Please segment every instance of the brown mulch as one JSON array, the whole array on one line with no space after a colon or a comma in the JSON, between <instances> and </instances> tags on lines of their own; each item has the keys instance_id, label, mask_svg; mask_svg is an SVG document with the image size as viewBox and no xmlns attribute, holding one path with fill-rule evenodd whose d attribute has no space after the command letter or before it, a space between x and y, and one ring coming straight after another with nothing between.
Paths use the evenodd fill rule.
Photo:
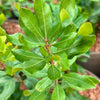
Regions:
<instances>
[{"instance_id":1,"label":"brown mulch","mask_svg":"<svg viewBox=\"0 0 100 100\"><path fill-rule=\"evenodd\" d=\"M85 91L81 91L79 92L81 95L85 95L84 96L89 98L89 100L100 100L100 84L98 84L97 83L96 88L87 90ZM94 75L89 74L91 73L86 72L86 75L92 76Z\"/></svg>"},{"instance_id":2,"label":"brown mulch","mask_svg":"<svg viewBox=\"0 0 100 100\"><path fill-rule=\"evenodd\" d=\"M20 90L25 90L29 88L22 82L20 85Z\"/></svg>"},{"instance_id":3,"label":"brown mulch","mask_svg":"<svg viewBox=\"0 0 100 100\"><path fill-rule=\"evenodd\" d=\"M11 35L9 34L19 33L17 32L22 33L24 34L25 33L21 30L20 25L19 25L17 20L8 20L4 22L2 26L5 30L6 30L7 34Z\"/></svg>"},{"instance_id":4,"label":"brown mulch","mask_svg":"<svg viewBox=\"0 0 100 100\"><path fill-rule=\"evenodd\" d=\"M5 70L3 69L7 66L4 64L3 64L0 60L0 69L3 70Z\"/></svg>"},{"instance_id":5,"label":"brown mulch","mask_svg":"<svg viewBox=\"0 0 100 100\"><path fill-rule=\"evenodd\" d=\"M90 50L94 52L99 52L100 50L100 33L99 33L97 34L96 35L96 41L92 48Z\"/></svg>"}]
</instances>

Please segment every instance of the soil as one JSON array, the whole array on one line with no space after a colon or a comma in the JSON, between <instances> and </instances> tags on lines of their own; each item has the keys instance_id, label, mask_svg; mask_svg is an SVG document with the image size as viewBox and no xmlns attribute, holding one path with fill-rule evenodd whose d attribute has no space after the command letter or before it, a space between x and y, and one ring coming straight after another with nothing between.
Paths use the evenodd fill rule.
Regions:
<instances>
[{"instance_id":1,"label":"soil","mask_svg":"<svg viewBox=\"0 0 100 100\"><path fill-rule=\"evenodd\" d=\"M1 60L0 62L0 69L3 70L4 70L4 69L6 65L1 63Z\"/></svg>"},{"instance_id":2,"label":"soil","mask_svg":"<svg viewBox=\"0 0 100 100\"><path fill-rule=\"evenodd\" d=\"M21 91L24 90L28 89L28 87L22 82L20 85L20 89Z\"/></svg>"},{"instance_id":3,"label":"soil","mask_svg":"<svg viewBox=\"0 0 100 100\"><path fill-rule=\"evenodd\" d=\"M10 34L19 33L17 32L22 33L24 34L25 33L21 30L20 25L19 25L17 20L8 20L4 22L2 26L5 30L6 30L7 34L12 35Z\"/></svg>"},{"instance_id":4,"label":"soil","mask_svg":"<svg viewBox=\"0 0 100 100\"><path fill-rule=\"evenodd\" d=\"M95 89L91 89L84 91L82 91L78 92L82 95L84 95L84 96L89 98L89 100L100 100L100 84L97 84ZM87 75L95 77L93 75L87 72L86 71L86 75Z\"/></svg>"}]
</instances>

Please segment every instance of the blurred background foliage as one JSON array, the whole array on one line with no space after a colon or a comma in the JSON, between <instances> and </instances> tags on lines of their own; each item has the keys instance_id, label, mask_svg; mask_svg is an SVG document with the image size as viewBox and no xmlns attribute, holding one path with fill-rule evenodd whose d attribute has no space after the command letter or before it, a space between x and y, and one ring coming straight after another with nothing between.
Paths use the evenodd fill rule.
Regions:
<instances>
[{"instance_id":1,"label":"blurred background foliage","mask_svg":"<svg viewBox=\"0 0 100 100\"><path fill-rule=\"evenodd\" d=\"M93 24L94 28L96 31L96 33L99 33L100 31L100 0L76 0L76 4L78 5L78 11L79 9L78 13L81 13L79 14L84 13L87 17L87 15L89 16L88 21L89 21ZM10 18L18 19L19 15L19 14L16 8L15 7L15 3L18 2L21 7L25 7L30 9L34 12L33 8L34 0L0 0L0 20L1 18L0 22L0 26L6 19L7 18L8 20L8 18L12 19ZM62 0L43 0L46 1L50 6L54 16L58 13L60 8L59 9L60 1Z\"/></svg>"}]
</instances>

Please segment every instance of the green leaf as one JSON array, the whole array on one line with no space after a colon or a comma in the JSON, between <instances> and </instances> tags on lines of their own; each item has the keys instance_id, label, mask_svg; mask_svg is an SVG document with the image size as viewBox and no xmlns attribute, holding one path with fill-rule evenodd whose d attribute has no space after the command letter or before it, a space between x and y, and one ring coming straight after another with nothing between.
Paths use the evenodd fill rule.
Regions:
<instances>
[{"instance_id":1,"label":"green leaf","mask_svg":"<svg viewBox=\"0 0 100 100\"><path fill-rule=\"evenodd\" d=\"M16 3L14 3L15 8L19 11L20 9L20 5L17 1Z\"/></svg>"},{"instance_id":2,"label":"green leaf","mask_svg":"<svg viewBox=\"0 0 100 100\"><path fill-rule=\"evenodd\" d=\"M77 41L76 39L75 42L70 46L71 47L66 49L66 53L67 53L69 58L72 58L74 56L83 54L87 52L93 45L95 41L96 40L95 35L88 35L90 36L86 36L78 37Z\"/></svg>"},{"instance_id":3,"label":"green leaf","mask_svg":"<svg viewBox=\"0 0 100 100\"><path fill-rule=\"evenodd\" d=\"M76 73L68 73L70 74L66 74L62 76L63 78L71 88L78 90L85 90L93 88L95 88L97 83L98 83L100 82L96 79L90 76L82 75L80 75ZM92 80L92 78L93 78L93 79Z\"/></svg>"},{"instance_id":4,"label":"green leaf","mask_svg":"<svg viewBox=\"0 0 100 100\"><path fill-rule=\"evenodd\" d=\"M5 15L2 13L0 15L0 25L4 24L3 23L6 19Z\"/></svg>"},{"instance_id":5,"label":"green leaf","mask_svg":"<svg viewBox=\"0 0 100 100\"><path fill-rule=\"evenodd\" d=\"M16 60L14 56L11 52L11 50L15 50L17 48L15 47L13 48L12 44L8 42L6 45L6 47L5 51L3 55L3 60L4 62L11 61L15 61Z\"/></svg>"},{"instance_id":6,"label":"green leaf","mask_svg":"<svg viewBox=\"0 0 100 100\"><path fill-rule=\"evenodd\" d=\"M32 94L34 90L24 90L23 93L26 97L31 95Z\"/></svg>"},{"instance_id":7,"label":"green leaf","mask_svg":"<svg viewBox=\"0 0 100 100\"><path fill-rule=\"evenodd\" d=\"M57 84L53 91L52 96L52 100L65 100L65 94L63 88L58 84Z\"/></svg>"},{"instance_id":8,"label":"green leaf","mask_svg":"<svg viewBox=\"0 0 100 100\"><path fill-rule=\"evenodd\" d=\"M62 0L61 2L60 9L64 9L63 8L67 11L69 15L69 19L68 18L67 23L69 21L69 23L71 23L74 17L75 11L75 0Z\"/></svg>"},{"instance_id":9,"label":"green leaf","mask_svg":"<svg viewBox=\"0 0 100 100\"><path fill-rule=\"evenodd\" d=\"M42 43L38 43L30 41L31 40L22 34L20 34L19 37L19 41L22 45L23 43L23 47L26 48L30 49L33 48L40 46L44 46L46 44Z\"/></svg>"},{"instance_id":10,"label":"green leaf","mask_svg":"<svg viewBox=\"0 0 100 100\"><path fill-rule=\"evenodd\" d=\"M61 23L65 20L69 18L69 15L65 9L63 8L60 12Z\"/></svg>"},{"instance_id":11,"label":"green leaf","mask_svg":"<svg viewBox=\"0 0 100 100\"><path fill-rule=\"evenodd\" d=\"M0 71L0 77L5 76L7 74L3 71Z\"/></svg>"},{"instance_id":12,"label":"green leaf","mask_svg":"<svg viewBox=\"0 0 100 100\"><path fill-rule=\"evenodd\" d=\"M62 37L61 38L61 39L54 43L53 46L55 46L62 49L63 48L68 47L75 41L77 33L75 32L71 32L73 33L70 33Z\"/></svg>"},{"instance_id":13,"label":"green leaf","mask_svg":"<svg viewBox=\"0 0 100 100\"><path fill-rule=\"evenodd\" d=\"M75 19L73 23L75 24L77 28L79 28L81 24L86 22L88 19L88 14L86 13L84 13L82 14Z\"/></svg>"},{"instance_id":14,"label":"green leaf","mask_svg":"<svg viewBox=\"0 0 100 100\"><path fill-rule=\"evenodd\" d=\"M9 77L9 78L6 77L1 81L1 78L0 79L1 82L0 83L1 86L3 86L3 89L2 92L0 93L0 100L8 100L9 97L11 96L14 91L15 91L15 79L14 78L11 78ZM5 81L7 82L5 83ZM3 83L2 82L3 82ZM1 83L2 83L2 84Z\"/></svg>"},{"instance_id":15,"label":"green leaf","mask_svg":"<svg viewBox=\"0 0 100 100\"><path fill-rule=\"evenodd\" d=\"M39 50L41 54L45 57L48 56L48 52L47 51L44 47L40 47Z\"/></svg>"},{"instance_id":16,"label":"green leaf","mask_svg":"<svg viewBox=\"0 0 100 100\"><path fill-rule=\"evenodd\" d=\"M83 67L75 63L70 67L72 73L73 72L79 72L83 74L85 74L85 71Z\"/></svg>"},{"instance_id":17,"label":"green leaf","mask_svg":"<svg viewBox=\"0 0 100 100\"><path fill-rule=\"evenodd\" d=\"M53 44L55 46L59 48L62 48L70 46L74 41L76 38L77 32L76 34L76 29L75 25L71 24L73 25L67 25L69 26L65 27L61 37L60 37L58 41Z\"/></svg>"},{"instance_id":18,"label":"green leaf","mask_svg":"<svg viewBox=\"0 0 100 100\"><path fill-rule=\"evenodd\" d=\"M34 91L31 96L30 96L28 100L45 100L46 96L47 95L43 92L39 92L35 90Z\"/></svg>"},{"instance_id":19,"label":"green leaf","mask_svg":"<svg viewBox=\"0 0 100 100\"><path fill-rule=\"evenodd\" d=\"M53 55L49 57L49 62L53 60L57 60L59 64L61 61L60 56L56 55Z\"/></svg>"},{"instance_id":20,"label":"green leaf","mask_svg":"<svg viewBox=\"0 0 100 100\"><path fill-rule=\"evenodd\" d=\"M24 70L26 70L32 74L38 71L43 69L45 65L46 64L45 59L31 59L33 60L26 61L22 63L17 65L14 67L13 67L12 71L12 75L17 72L23 69Z\"/></svg>"},{"instance_id":21,"label":"green leaf","mask_svg":"<svg viewBox=\"0 0 100 100\"><path fill-rule=\"evenodd\" d=\"M4 29L1 27L0 28L0 36L5 36L5 32L6 33Z\"/></svg>"},{"instance_id":22,"label":"green leaf","mask_svg":"<svg viewBox=\"0 0 100 100\"><path fill-rule=\"evenodd\" d=\"M95 1L100 1L100 0L89 0L92 1L97 2Z\"/></svg>"},{"instance_id":23,"label":"green leaf","mask_svg":"<svg viewBox=\"0 0 100 100\"><path fill-rule=\"evenodd\" d=\"M52 28L53 32L51 33L53 33L50 37L50 39L49 37L50 43L51 43L58 39L61 34L62 30L62 26L60 18L60 15L59 14L55 17L54 17L53 21L54 19L53 26L53 30Z\"/></svg>"},{"instance_id":24,"label":"green leaf","mask_svg":"<svg viewBox=\"0 0 100 100\"><path fill-rule=\"evenodd\" d=\"M5 44L6 40L6 36L0 36L0 52L4 52L6 47Z\"/></svg>"},{"instance_id":25,"label":"green leaf","mask_svg":"<svg viewBox=\"0 0 100 100\"><path fill-rule=\"evenodd\" d=\"M40 92L44 91L52 82L47 76L46 78L44 78L37 83L35 89Z\"/></svg>"},{"instance_id":26,"label":"green leaf","mask_svg":"<svg viewBox=\"0 0 100 100\"><path fill-rule=\"evenodd\" d=\"M31 74L25 70L22 71L26 76L34 78L42 78L47 76L47 70L48 69L44 68L40 71L38 71L33 74Z\"/></svg>"},{"instance_id":27,"label":"green leaf","mask_svg":"<svg viewBox=\"0 0 100 100\"><path fill-rule=\"evenodd\" d=\"M19 11L20 16L19 21L19 23L22 29L25 33L28 38L33 42L39 43L43 42L43 37L40 30L38 26L38 23L36 18L34 14L33 16L33 14L30 10L25 8L21 8Z\"/></svg>"},{"instance_id":28,"label":"green leaf","mask_svg":"<svg viewBox=\"0 0 100 100\"><path fill-rule=\"evenodd\" d=\"M66 93L66 100L89 100L89 99L85 97L80 95L77 91L73 91L73 93L72 94L68 93Z\"/></svg>"},{"instance_id":29,"label":"green leaf","mask_svg":"<svg viewBox=\"0 0 100 100\"><path fill-rule=\"evenodd\" d=\"M78 56L75 56L71 59L69 59L69 66L70 66L76 61Z\"/></svg>"},{"instance_id":30,"label":"green leaf","mask_svg":"<svg viewBox=\"0 0 100 100\"><path fill-rule=\"evenodd\" d=\"M13 44L16 45L22 46L23 45L19 42L18 38L21 33L14 33L16 34L8 35L6 33L7 39L8 41Z\"/></svg>"},{"instance_id":31,"label":"green leaf","mask_svg":"<svg viewBox=\"0 0 100 100\"><path fill-rule=\"evenodd\" d=\"M52 16L50 8L48 4L47 4L42 0L35 0L34 4L34 8L35 12L39 25L42 32L43 38L44 36L46 40L47 39L50 37L52 30Z\"/></svg>"},{"instance_id":32,"label":"green leaf","mask_svg":"<svg viewBox=\"0 0 100 100\"><path fill-rule=\"evenodd\" d=\"M27 61L33 59L38 59L42 60L44 59L40 56L32 52L21 49L16 49L18 50L13 50L12 52L17 60L21 61L22 62Z\"/></svg>"},{"instance_id":33,"label":"green leaf","mask_svg":"<svg viewBox=\"0 0 100 100\"><path fill-rule=\"evenodd\" d=\"M14 67L14 62L9 61L7 62L6 63L5 72L9 75L13 76L11 75L12 69L13 65Z\"/></svg>"},{"instance_id":34,"label":"green leaf","mask_svg":"<svg viewBox=\"0 0 100 100\"><path fill-rule=\"evenodd\" d=\"M56 67L52 65L52 66L49 67L48 72L48 76L51 80L55 80L60 78L61 76L60 70Z\"/></svg>"},{"instance_id":35,"label":"green leaf","mask_svg":"<svg viewBox=\"0 0 100 100\"><path fill-rule=\"evenodd\" d=\"M87 23L83 23L80 28L78 32L78 35L82 35L85 36L91 34L93 32L93 28L91 23L89 22L85 22Z\"/></svg>"},{"instance_id":36,"label":"green leaf","mask_svg":"<svg viewBox=\"0 0 100 100\"><path fill-rule=\"evenodd\" d=\"M31 89L35 88L36 83L37 85L38 79L31 77L26 77L28 78L24 80L24 84L29 88L27 89Z\"/></svg>"},{"instance_id":37,"label":"green leaf","mask_svg":"<svg viewBox=\"0 0 100 100\"><path fill-rule=\"evenodd\" d=\"M90 35L88 36L81 36L77 37L77 38L74 42L70 47L67 47L59 49L55 52L53 53L56 54L61 53L65 51L67 54L69 59L70 57L71 59L75 56L78 56L83 54L87 52L93 45L95 41L96 40L95 35ZM74 58L74 60L75 60L75 59Z\"/></svg>"},{"instance_id":38,"label":"green leaf","mask_svg":"<svg viewBox=\"0 0 100 100\"><path fill-rule=\"evenodd\" d=\"M67 54L66 53L62 53L61 55L60 53L61 61L61 68L62 66L61 70L64 71L68 70L69 68L69 62L67 56Z\"/></svg>"}]
</instances>

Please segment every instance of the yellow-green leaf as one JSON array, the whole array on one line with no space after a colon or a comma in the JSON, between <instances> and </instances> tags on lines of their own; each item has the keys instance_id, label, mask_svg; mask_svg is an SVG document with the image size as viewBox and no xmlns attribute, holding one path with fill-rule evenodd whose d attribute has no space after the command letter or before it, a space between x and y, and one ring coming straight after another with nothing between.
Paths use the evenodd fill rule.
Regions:
<instances>
[{"instance_id":1,"label":"yellow-green leaf","mask_svg":"<svg viewBox=\"0 0 100 100\"><path fill-rule=\"evenodd\" d=\"M80 28L78 32L78 35L82 35L85 36L91 34L93 32L93 28L91 23L89 22L85 22L87 23L83 23Z\"/></svg>"},{"instance_id":2,"label":"yellow-green leaf","mask_svg":"<svg viewBox=\"0 0 100 100\"><path fill-rule=\"evenodd\" d=\"M65 9L64 8L60 11L60 15L61 23L65 20L69 18L69 15Z\"/></svg>"}]
</instances>

